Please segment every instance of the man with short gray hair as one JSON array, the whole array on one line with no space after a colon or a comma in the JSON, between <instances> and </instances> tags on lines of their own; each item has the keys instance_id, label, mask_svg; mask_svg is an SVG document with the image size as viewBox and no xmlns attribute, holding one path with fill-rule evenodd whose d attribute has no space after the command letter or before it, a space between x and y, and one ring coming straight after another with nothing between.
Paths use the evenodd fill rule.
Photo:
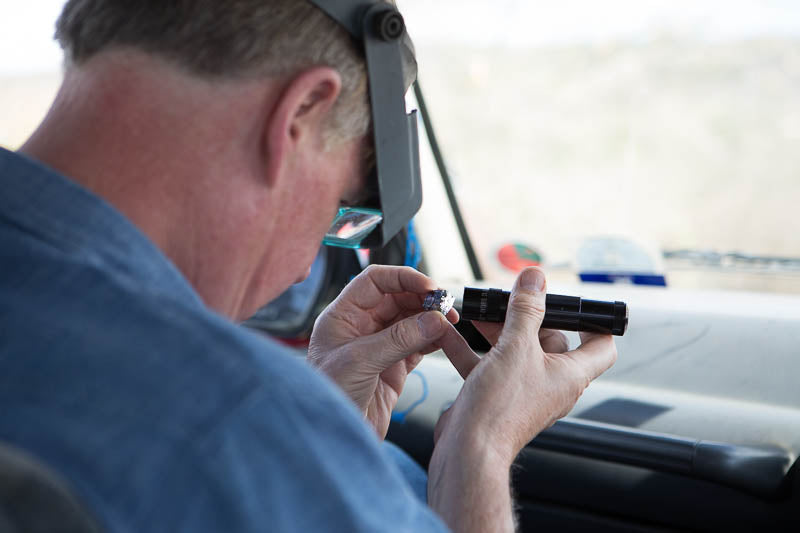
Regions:
<instances>
[{"instance_id":1,"label":"man with short gray hair","mask_svg":"<svg viewBox=\"0 0 800 533\"><path fill-rule=\"evenodd\" d=\"M107 531L443 531L497 531L514 529L508 471L517 452L539 431L567 412L587 384L612 364L617 353L609 336L586 335L581 347L568 353L563 334L540 334L546 282L538 268L525 270L514 287L505 328L479 325L495 348L479 359L452 326L458 313L421 312L422 296L438 287L430 278L408 268L372 267L356 278L316 322L306 365L275 344L234 325L306 275L322 238L341 204L354 205L363 197L374 158L365 62L356 40L311 2L296 0L68 0L55 33L66 54L64 82L46 118L18 154L0 150L0 265L0 325L0 440L26 450L62 476ZM438 424L426 498L418 496L380 444L407 375L425 354L441 347L466 380L460 396Z\"/></svg>"}]
</instances>

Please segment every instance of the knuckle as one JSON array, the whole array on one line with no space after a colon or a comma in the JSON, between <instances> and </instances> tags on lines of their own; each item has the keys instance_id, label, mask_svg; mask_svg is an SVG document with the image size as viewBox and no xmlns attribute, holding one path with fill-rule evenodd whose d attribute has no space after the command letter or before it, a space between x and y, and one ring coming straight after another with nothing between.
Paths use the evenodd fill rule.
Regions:
<instances>
[{"instance_id":1,"label":"knuckle","mask_svg":"<svg viewBox=\"0 0 800 533\"><path fill-rule=\"evenodd\" d=\"M578 391L576 399L581 395L586 388L590 385L594 378L586 372L584 372L581 377L581 378L578 382Z\"/></svg>"},{"instance_id":2,"label":"knuckle","mask_svg":"<svg viewBox=\"0 0 800 533\"><path fill-rule=\"evenodd\" d=\"M389 339L392 346L399 351L406 350L411 343L412 338L405 321L394 323L389 329Z\"/></svg>"},{"instance_id":3,"label":"knuckle","mask_svg":"<svg viewBox=\"0 0 800 533\"><path fill-rule=\"evenodd\" d=\"M510 356L517 356L522 357L532 350L526 339L519 335L507 335L509 334L502 336L496 347L496 350L505 355Z\"/></svg>"},{"instance_id":4,"label":"knuckle","mask_svg":"<svg viewBox=\"0 0 800 533\"><path fill-rule=\"evenodd\" d=\"M540 298L533 295L523 294L516 294L510 303L511 308L513 313L522 317L527 318L540 320L545 315L545 302L543 298Z\"/></svg>"},{"instance_id":5,"label":"knuckle","mask_svg":"<svg viewBox=\"0 0 800 533\"><path fill-rule=\"evenodd\" d=\"M617 346L612 337L609 336L607 347L601 357L602 357L596 370L598 376L608 370L616 363L618 356Z\"/></svg>"},{"instance_id":6,"label":"knuckle","mask_svg":"<svg viewBox=\"0 0 800 533\"><path fill-rule=\"evenodd\" d=\"M373 275L377 272L381 270L382 266L374 264L370 264L362 271L362 275L369 276Z\"/></svg>"},{"instance_id":7,"label":"knuckle","mask_svg":"<svg viewBox=\"0 0 800 533\"><path fill-rule=\"evenodd\" d=\"M580 398L582 394L591 381L588 377L583 377L572 381L568 390L568 396L567 405L565 406L566 410L562 416L564 416L573 408Z\"/></svg>"},{"instance_id":8,"label":"knuckle","mask_svg":"<svg viewBox=\"0 0 800 533\"><path fill-rule=\"evenodd\" d=\"M596 376L593 375L589 369L585 367L581 367L577 377L576 384L579 390L579 396L587 388Z\"/></svg>"},{"instance_id":9,"label":"knuckle","mask_svg":"<svg viewBox=\"0 0 800 533\"><path fill-rule=\"evenodd\" d=\"M593 379L589 369L573 361L571 365L572 366L570 379L567 380L567 390L572 406L576 403L586 388L589 386Z\"/></svg>"}]
</instances>

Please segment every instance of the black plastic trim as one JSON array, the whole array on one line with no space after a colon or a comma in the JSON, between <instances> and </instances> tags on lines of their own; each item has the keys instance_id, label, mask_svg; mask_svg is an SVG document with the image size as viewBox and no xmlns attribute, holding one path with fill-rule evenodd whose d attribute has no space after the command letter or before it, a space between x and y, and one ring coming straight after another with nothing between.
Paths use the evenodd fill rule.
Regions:
<instances>
[{"instance_id":1,"label":"black plastic trim","mask_svg":"<svg viewBox=\"0 0 800 533\"><path fill-rule=\"evenodd\" d=\"M774 495L780 488L794 460L791 452L776 446L745 446L694 439L575 419L563 419L556 422L552 427L541 432L529 445L548 450L684 475L736 488L764 496Z\"/></svg>"}]
</instances>

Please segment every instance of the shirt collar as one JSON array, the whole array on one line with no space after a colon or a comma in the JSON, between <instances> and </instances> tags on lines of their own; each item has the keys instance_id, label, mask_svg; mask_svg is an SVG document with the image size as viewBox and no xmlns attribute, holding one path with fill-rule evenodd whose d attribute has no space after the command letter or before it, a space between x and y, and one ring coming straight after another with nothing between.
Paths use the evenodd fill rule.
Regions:
<instances>
[{"instance_id":1,"label":"shirt collar","mask_svg":"<svg viewBox=\"0 0 800 533\"><path fill-rule=\"evenodd\" d=\"M197 305L202 305L200 297L174 264L129 220L109 203L80 185L25 155L0 148L0 222L9 222L32 236L80 260L91 262L104 269L129 278L138 283Z\"/></svg>"}]
</instances>

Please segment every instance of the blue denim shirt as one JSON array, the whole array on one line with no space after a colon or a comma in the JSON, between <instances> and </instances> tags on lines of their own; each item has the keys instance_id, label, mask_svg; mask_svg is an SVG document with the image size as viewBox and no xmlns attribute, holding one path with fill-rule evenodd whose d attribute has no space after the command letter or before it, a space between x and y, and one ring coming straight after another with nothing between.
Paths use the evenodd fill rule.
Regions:
<instances>
[{"instance_id":1,"label":"blue denim shirt","mask_svg":"<svg viewBox=\"0 0 800 533\"><path fill-rule=\"evenodd\" d=\"M77 494L108 531L131 532L348 531L444 531L441 521L414 493L400 470L353 407L334 385L276 344L235 325L206 308L188 282L152 242L109 204L67 179L24 156L0 149L0 439L30 452L69 481Z\"/></svg>"}]
</instances>

